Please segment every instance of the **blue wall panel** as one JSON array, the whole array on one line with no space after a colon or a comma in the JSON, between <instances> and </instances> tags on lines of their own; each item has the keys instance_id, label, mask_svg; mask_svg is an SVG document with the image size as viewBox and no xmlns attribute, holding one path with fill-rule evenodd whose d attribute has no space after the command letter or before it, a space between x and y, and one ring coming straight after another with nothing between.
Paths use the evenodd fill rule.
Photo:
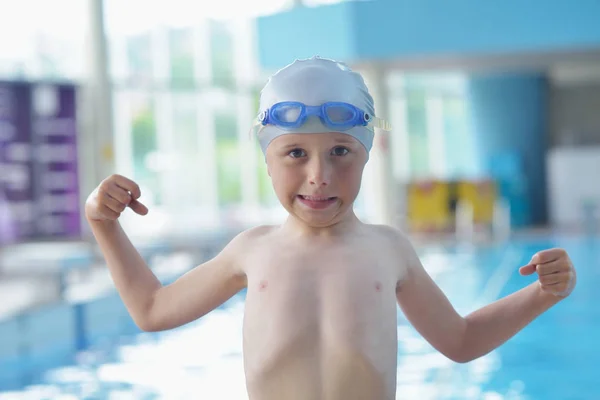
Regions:
<instances>
[{"instance_id":1,"label":"blue wall panel","mask_svg":"<svg viewBox=\"0 0 600 400\"><path fill-rule=\"evenodd\" d=\"M274 15L260 18L257 26L259 59L262 66L267 69L277 69L281 68L297 59L307 58L317 55L322 57L343 60L355 58L354 42L351 38L355 27L353 21L354 4L350 1L316 8L300 8Z\"/></svg>"},{"instance_id":2,"label":"blue wall panel","mask_svg":"<svg viewBox=\"0 0 600 400\"><path fill-rule=\"evenodd\" d=\"M278 14L262 17L257 20L258 46L261 66L267 69L279 68L298 58L303 58L318 55L348 62L376 59L394 59L424 56L459 55L481 55L530 51L578 50L600 47L600 0L548 0L510 0L493 2L476 0L448 1L442 0L376 0L372 1L349 1L338 4L319 7L300 7Z\"/></svg>"},{"instance_id":3,"label":"blue wall panel","mask_svg":"<svg viewBox=\"0 0 600 400\"><path fill-rule=\"evenodd\" d=\"M469 103L472 126L480 168L483 172L494 177L499 181L502 195L510 201L512 222L517 226L545 223L547 218L545 164L548 110L547 100L548 94L548 82L544 75L538 73L502 74L472 76L469 81L467 98Z\"/></svg>"},{"instance_id":4,"label":"blue wall panel","mask_svg":"<svg viewBox=\"0 0 600 400\"><path fill-rule=\"evenodd\" d=\"M511 0L492 2L473 0L452 1L436 0L380 0L364 2L354 2L354 27L358 33L354 38L356 51L359 59L409 57L427 55L486 54L556 50L572 48L581 49L600 46L600 2L593 0L583 0L575 2L567 0Z\"/></svg>"}]
</instances>

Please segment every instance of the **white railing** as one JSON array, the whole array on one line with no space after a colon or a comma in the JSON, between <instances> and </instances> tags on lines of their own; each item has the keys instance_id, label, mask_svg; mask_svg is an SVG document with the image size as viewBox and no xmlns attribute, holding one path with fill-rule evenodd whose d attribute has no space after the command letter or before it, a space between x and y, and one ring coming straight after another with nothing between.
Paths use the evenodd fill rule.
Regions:
<instances>
[{"instance_id":1,"label":"white railing","mask_svg":"<svg viewBox=\"0 0 600 400\"><path fill-rule=\"evenodd\" d=\"M475 239L475 230L474 213L472 205L468 202L464 201L458 201L455 214L455 232L457 241L464 243L472 243Z\"/></svg>"},{"instance_id":2,"label":"white railing","mask_svg":"<svg viewBox=\"0 0 600 400\"><path fill-rule=\"evenodd\" d=\"M600 232L600 205L593 200L587 200L582 203L581 207L582 215L582 225L584 233L589 236L597 236Z\"/></svg>"},{"instance_id":3,"label":"white railing","mask_svg":"<svg viewBox=\"0 0 600 400\"><path fill-rule=\"evenodd\" d=\"M509 202L504 199L497 199L494 204L492 224L492 236L495 241L506 241L510 238L511 234L511 210Z\"/></svg>"},{"instance_id":4,"label":"white railing","mask_svg":"<svg viewBox=\"0 0 600 400\"><path fill-rule=\"evenodd\" d=\"M455 216L455 233L457 241L463 243L472 243L476 241L478 232L474 216L473 205L466 201L461 201L457 204ZM505 199L498 199L494 205L493 214L490 229L485 231L489 233L492 240L497 241L506 241L510 238L512 229L511 224L510 209L510 205Z\"/></svg>"}]
</instances>

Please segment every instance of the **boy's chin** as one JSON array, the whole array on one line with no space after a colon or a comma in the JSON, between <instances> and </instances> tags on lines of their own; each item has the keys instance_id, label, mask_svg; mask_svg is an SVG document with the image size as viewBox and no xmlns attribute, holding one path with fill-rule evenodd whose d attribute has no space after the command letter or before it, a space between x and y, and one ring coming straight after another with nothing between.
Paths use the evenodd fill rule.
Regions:
<instances>
[{"instance_id":1,"label":"boy's chin","mask_svg":"<svg viewBox=\"0 0 600 400\"><path fill-rule=\"evenodd\" d=\"M297 209L293 210L292 215L302 222L302 223L311 228L325 228L333 226L352 216L350 210L337 208L333 210L328 210L324 212L315 212L311 210L299 210Z\"/></svg>"},{"instance_id":2,"label":"boy's chin","mask_svg":"<svg viewBox=\"0 0 600 400\"><path fill-rule=\"evenodd\" d=\"M300 217L301 222L310 228L327 228L335 225L340 222L338 218L327 219L323 218L305 217Z\"/></svg>"}]
</instances>

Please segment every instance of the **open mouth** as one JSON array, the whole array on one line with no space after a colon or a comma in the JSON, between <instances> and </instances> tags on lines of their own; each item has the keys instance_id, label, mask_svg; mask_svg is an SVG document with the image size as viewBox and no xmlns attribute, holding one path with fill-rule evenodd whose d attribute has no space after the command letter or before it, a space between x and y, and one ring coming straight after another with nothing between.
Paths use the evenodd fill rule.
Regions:
<instances>
[{"instance_id":1,"label":"open mouth","mask_svg":"<svg viewBox=\"0 0 600 400\"><path fill-rule=\"evenodd\" d=\"M329 208L337 203L337 197L313 196L302 195L298 195L299 201L305 206L311 209L316 210L323 210Z\"/></svg>"},{"instance_id":2,"label":"open mouth","mask_svg":"<svg viewBox=\"0 0 600 400\"><path fill-rule=\"evenodd\" d=\"M313 201L317 202L321 201L325 202L326 201L331 201L336 199L336 197L328 197L312 196L300 195L297 197L299 197L304 200Z\"/></svg>"}]
</instances>

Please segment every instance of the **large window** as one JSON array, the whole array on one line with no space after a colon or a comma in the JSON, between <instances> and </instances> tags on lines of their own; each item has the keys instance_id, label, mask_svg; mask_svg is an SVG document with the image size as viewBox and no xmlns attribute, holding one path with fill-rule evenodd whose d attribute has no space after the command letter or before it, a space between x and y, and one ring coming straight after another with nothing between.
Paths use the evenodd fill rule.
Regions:
<instances>
[{"instance_id":1,"label":"large window","mask_svg":"<svg viewBox=\"0 0 600 400\"><path fill-rule=\"evenodd\" d=\"M210 29L210 59L212 74L212 84L219 87L234 89L235 82L234 69L233 38L228 26L218 22L211 21L209 25Z\"/></svg>"},{"instance_id":2,"label":"large window","mask_svg":"<svg viewBox=\"0 0 600 400\"><path fill-rule=\"evenodd\" d=\"M467 123L466 100L464 93L464 79L461 75L447 74L416 75L393 73L390 82L390 111L394 128L393 151L395 177L403 181L435 179L446 179L463 178L473 174L474 162L472 155L472 134Z\"/></svg>"},{"instance_id":3,"label":"large window","mask_svg":"<svg viewBox=\"0 0 600 400\"><path fill-rule=\"evenodd\" d=\"M204 166L201 149L203 146L199 132L197 108L198 99L193 93L175 93L173 97L172 108L173 132L172 139L172 150L168 161L172 164L170 181L181 182L179 177L186 176L186 185L177 185L177 194L174 206L186 210L192 209L207 203L202 196L202 189L207 186L205 177Z\"/></svg>"},{"instance_id":4,"label":"large window","mask_svg":"<svg viewBox=\"0 0 600 400\"><path fill-rule=\"evenodd\" d=\"M115 92L120 104L116 105L115 142L120 150L117 165L119 171L132 172L134 178L140 181L152 196L152 202L162 213L188 221L219 220L243 219L247 215L255 215L278 206L273 195L263 158L255 139L253 144L248 142L248 135L253 117L257 114L259 89L265 82L260 82L255 57L253 24L241 21L228 22L197 18L195 22L168 27L145 27L138 21L139 28L132 32L124 31L110 36L111 58ZM124 105L131 111L125 112L118 108Z\"/></svg>"},{"instance_id":5,"label":"large window","mask_svg":"<svg viewBox=\"0 0 600 400\"><path fill-rule=\"evenodd\" d=\"M169 53L170 75L170 81L173 88L187 88L194 87L195 83L195 74L194 69L195 65L194 56L194 31L190 28L177 28L169 30L168 34L169 44L168 43Z\"/></svg>"},{"instance_id":6,"label":"large window","mask_svg":"<svg viewBox=\"0 0 600 400\"><path fill-rule=\"evenodd\" d=\"M464 178L473 175L475 168L474 154L472 151L472 146L471 133L467 121L466 100L461 96L456 95L444 98L443 105L444 114L443 123L443 127L445 135L445 155L447 162L447 176L451 178Z\"/></svg>"},{"instance_id":7,"label":"large window","mask_svg":"<svg viewBox=\"0 0 600 400\"><path fill-rule=\"evenodd\" d=\"M406 109L407 128L409 140L410 156L410 170L413 177L423 177L428 175L430 171L429 165L428 146L428 131L426 101L427 93L425 89L409 89L405 92L407 111Z\"/></svg>"},{"instance_id":8,"label":"large window","mask_svg":"<svg viewBox=\"0 0 600 400\"><path fill-rule=\"evenodd\" d=\"M220 110L215 113L216 154L217 158L217 168L218 190L220 205L225 206L240 204L242 200L241 186L241 178L240 151L236 118L235 113L230 111Z\"/></svg>"},{"instance_id":9,"label":"large window","mask_svg":"<svg viewBox=\"0 0 600 400\"><path fill-rule=\"evenodd\" d=\"M146 192L150 191L153 205L161 205L161 192L157 172L156 157L152 157L157 152L157 130L155 112L155 104L152 97L140 95L131 98L131 115L131 141L133 172L132 178L139 184L147 189Z\"/></svg>"}]
</instances>

